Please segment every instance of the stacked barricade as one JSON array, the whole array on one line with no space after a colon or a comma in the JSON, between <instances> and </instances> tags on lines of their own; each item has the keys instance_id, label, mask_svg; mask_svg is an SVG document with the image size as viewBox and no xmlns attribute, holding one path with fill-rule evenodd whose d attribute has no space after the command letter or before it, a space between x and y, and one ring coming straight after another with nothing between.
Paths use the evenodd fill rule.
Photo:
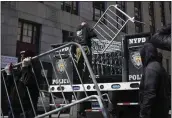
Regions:
<instances>
[{"instance_id":1,"label":"stacked barricade","mask_svg":"<svg viewBox=\"0 0 172 118\"><path fill-rule=\"evenodd\" d=\"M99 76L104 75L104 76L111 75L121 75L122 73L122 56L120 51L118 51L114 52L101 54L93 54L92 63L93 70L95 75Z\"/></svg>"},{"instance_id":2,"label":"stacked barricade","mask_svg":"<svg viewBox=\"0 0 172 118\"><path fill-rule=\"evenodd\" d=\"M21 117L25 118L32 117L28 115L32 115L36 118L41 118L58 112L58 117L61 111L77 104L79 104L85 101L93 98L97 99L101 109L102 115L106 118L108 117L106 107L105 109L104 104L100 90L96 81L95 76L90 65L90 63L87 57L89 54L89 49L81 47L82 46L78 44L72 42L67 44L51 50L31 58L31 62L28 67L23 67L23 61L13 66L10 66L10 77L6 74L7 68L1 70L2 79L2 83L4 87L4 90L6 94L7 102L4 104L9 107L8 112L10 112L9 118L16 118ZM62 92L58 92L58 94L61 94L63 101L57 105L56 101L56 96L52 91L56 88L50 87L52 81L48 79L43 65L43 60L47 59L51 65L53 70L52 74L56 79L60 79L57 75L59 69L65 73L72 91L69 93L74 96L75 101L71 103L67 100L64 92L65 88L61 87L61 83L59 81L59 87L58 89ZM70 73L66 70L65 63L63 59L63 56L59 50L66 47L70 47L67 54L71 59L71 63L73 64L75 72L75 78L73 78L73 81L77 78L77 82L83 86L85 97L78 99L77 96L77 92L74 90L73 85L74 83L71 79ZM53 106L51 110L47 110L45 105L47 105L43 99L42 91L40 85L41 81L45 82L48 89L48 93L50 94L50 98L53 102L48 104ZM88 95L85 87L84 86L83 76L87 81L88 77L94 85L97 92L95 95ZM38 96L43 108L44 112L39 115L37 111L38 103ZM56 57L60 58L61 64L57 64ZM84 67L82 70L79 70L79 63ZM87 76L82 74L86 71L88 71ZM79 62L81 60L79 59L83 58L82 62ZM11 84L9 82L9 78L10 80ZM2 111L3 115L3 108Z\"/></svg>"},{"instance_id":3,"label":"stacked barricade","mask_svg":"<svg viewBox=\"0 0 172 118\"><path fill-rule=\"evenodd\" d=\"M93 27L93 32L94 30L97 34L98 35L97 38L93 38L92 41L92 55L93 53L92 59L93 71L97 78L108 78L106 77L114 78L118 76L121 78L122 76L122 41L119 34L122 32L124 33L124 31L126 28L127 23L128 23L130 20L133 24L135 21L134 17L131 17L119 8L118 5L110 5L105 11L94 26ZM120 79L119 80L115 80L111 79L110 81L120 81Z\"/></svg>"},{"instance_id":4,"label":"stacked barricade","mask_svg":"<svg viewBox=\"0 0 172 118\"><path fill-rule=\"evenodd\" d=\"M105 53L109 51L113 51L119 49L121 45L121 43L118 39L117 41L117 37L121 31L123 31L129 21L133 22L133 23L135 22L134 17L131 17L128 15L123 11L119 8L118 9L118 5L110 5L105 11L94 26L93 25L93 29L98 35L98 39L94 39L93 41L94 47L93 45L94 50L95 50L99 53ZM102 46L98 49L96 49L96 45Z\"/></svg>"}]
</instances>

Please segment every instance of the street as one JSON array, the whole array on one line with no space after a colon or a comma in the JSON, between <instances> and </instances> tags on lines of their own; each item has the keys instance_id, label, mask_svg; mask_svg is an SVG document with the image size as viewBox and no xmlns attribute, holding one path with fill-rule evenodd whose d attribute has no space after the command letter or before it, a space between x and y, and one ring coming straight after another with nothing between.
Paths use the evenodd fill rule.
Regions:
<instances>
[{"instance_id":1,"label":"street","mask_svg":"<svg viewBox=\"0 0 172 118\"><path fill-rule=\"evenodd\" d=\"M61 114L59 118L69 118L69 114ZM51 118L57 118L57 114L53 114ZM48 116L44 118L49 118L49 116Z\"/></svg>"},{"instance_id":2,"label":"street","mask_svg":"<svg viewBox=\"0 0 172 118\"><path fill-rule=\"evenodd\" d=\"M69 114L61 114L59 118L69 118ZM53 114L51 118L57 118L57 115L55 114ZM5 117L1 116L1 118L8 118L8 116L3 116ZM49 118L49 116L48 116L44 118Z\"/></svg>"}]
</instances>

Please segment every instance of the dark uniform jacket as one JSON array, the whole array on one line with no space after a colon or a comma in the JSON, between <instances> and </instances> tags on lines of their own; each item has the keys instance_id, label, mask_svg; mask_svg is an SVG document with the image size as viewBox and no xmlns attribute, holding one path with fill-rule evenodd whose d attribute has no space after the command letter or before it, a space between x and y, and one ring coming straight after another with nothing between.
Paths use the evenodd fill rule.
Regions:
<instances>
[{"instance_id":1,"label":"dark uniform jacket","mask_svg":"<svg viewBox=\"0 0 172 118\"><path fill-rule=\"evenodd\" d=\"M140 52L143 65L143 76L141 80L140 87L139 97L140 99L140 118L167 118L168 116L169 108L169 89L170 91L169 85L168 76L165 70L162 66L158 61L157 50L152 44L148 43L144 45Z\"/></svg>"},{"instance_id":2,"label":"dark uniform jacket","mask_svg":"<svg viewBox=\"0 0 172 118\"><path fill-rule=\"evenodd\" d=\"M13 75L9 75L7 76L8 84L7 86L9 91L11 102L14 112L22 112L22 111L20 103L16 89L14 82L15 79L17 86L21 101L25 111L33 109L32 108L30 100L31 97L32 101L32 102L34 106L35 110L37 110L37 103L39 95L39 89L38 89L34 74L32 70L31 66L27 67L25 67L20 70L18 70L15 72L14 73L14 77ZM37 79L38 85L42 79L43 78L41 74L40 68L38 68L38 64L32 63L33 66L34 64L34 71ZM30 94L30 98L29 99L29 95L27 91L27 87L28 89Z\"/></svg>"},{"instance_id":3,"label":"dark uniform jacket","mask_svg":"<svg viewBox=\"0 0 172 118\"><path fill-rule=\"evenodd\" d=\"M89 47L90 49L91 47L91 38L96 37L97 36L95 32L89 27L90 26L86 24L82 26L80 24L77 28L76 35L76 41L82 45L85 45Z\"/></svg>"}]
</instances>

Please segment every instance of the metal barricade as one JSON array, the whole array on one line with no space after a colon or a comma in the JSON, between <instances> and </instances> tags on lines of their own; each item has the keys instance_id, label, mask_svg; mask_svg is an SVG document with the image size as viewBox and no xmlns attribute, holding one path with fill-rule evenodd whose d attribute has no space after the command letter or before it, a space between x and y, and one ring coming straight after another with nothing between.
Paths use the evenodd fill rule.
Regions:
<instances>
[{"instance_id":1,"label":"metal barricade","mask_svg":"<svg viewBox=\"0 0 172 118\"><path fill-rule=\"evenodd\" d=\"M19 63L13 66L12 65L11 74L11 78L13 83L13 87L9 85L8 80L9 79L5 72L5 68L1 70L2 78L2 84L3 84L5 88L6 96L8 102L5 104L10 107L9 108L8 110L11 114L11 118L16 118L16 112L17 114L16 109L18 111L18 115L23 116L23 118L27 118L28 113L30 113L34 115L33 117L37 118L41 118L55 113L61 113L59 112L65 109L93 98L97 99L98 102L100 106L104 118L108 118L108 114L106 109L104 106L104 104L101 92L96 80L88 59L84 49L79 44L72 42L71 42L67 44L51 50L34 57L32 57L30 66L27 69L32 71L29 71L30 75L25 75L23 70L26 69L21 67L22 63L22 62ZM51 83L46 74L43 63L45 60L49 62L51 64L53 72L52 74L58 81L59 77L56 75L62 71L66 74L66 75L69 82L69 86L71 87L71 93L74 97L75 101L71 103L69 103L65 96L64 92L66 88L62 87L60 82L57 84L59 84L59 88L50 87ZM68 46L70 46L70 50L68 51L68 55L71 59L71 63L73 64L75 72L76 72L75 77L77 76L79 84L81 84L84 90L85 95L86 97L81 99L77 99L77 91L74 90L73 81L75 78L72 81L66 68L65 67L65 63L62 57L63 56L60 51L63 47L64 48ZM95 88L97 92L95 95L88 95L85 86L83 85L84 83L82 76L83 72L81 72L78 68L78 61L75 60L79 58L77 57L73 54L72 49L73 45L77 50L79 54L80 52L80 59L82 56L83 60L84 68L82 71L88 70L87 78L86 79L90 78L90 79L95 86ZM47 109L47 103L45 103L43 94L40 93L44 91L42 91L40 86L40 82L41 82L40 78L45 80L44 81L48 89L47 91L49 92L52 103L49 103L48 105L54 106L51 110L47 110ZM57 104L56 102L58 98L57 99L52 91L55 89L59 89L57 90L61 91L56 94L61 94L63 102ZM36 98L37 99L39 95L40 105L41 103L44 110L44 113L38 114L37 111L37 106L38 108L37 101L34 97L34 96L38 96ZM29 83L23 83L26 82L20 79L24 76L25 80L26 78L33 79L26 81ZM57 55L60 59L61 64L59 65L57 64L56 59ZM13 101L14 99L17 100L18 106L14 106L16 102ZM24 103L25 101L30 103L30 107ZM12 90L13 94L11 94L11 90L10 92L11 87L13 88ZM37 89L38 93L34 93ZM44 76L41 75L41 71ZM13 96L14 92L15 90L15 95L14 94ZM16 98L12 98L15 96ZM61 69L60 71L58 70ZM41 76L38 75L40 74ZM28 108L25 107L27 106Z\"/></svg>"},{"instance_id":2,"label":"metal barricade","mask_svg":"<svg viewBox=\"0 0 172 118\"><path fill-rule=\"evenodd\" d=\"M95 40L93 40L94 44L97 43L97 45L101 46L101 51L99 48L98 52L101 53L103 53L108 50L111 50L111 48L114 48L114 45L116 49L120 49L119 48L121 44L119 41L115 41L115 39L121 31L125 28L126 24L130 21L134 23L135 22L134 17L131 17L125 13L125 12L120 9L119 9L117 5L110 5L105 11L99 19L97 23L94 25L93 29L99 36L99 38Z\"/></svg>"}]
</instances>

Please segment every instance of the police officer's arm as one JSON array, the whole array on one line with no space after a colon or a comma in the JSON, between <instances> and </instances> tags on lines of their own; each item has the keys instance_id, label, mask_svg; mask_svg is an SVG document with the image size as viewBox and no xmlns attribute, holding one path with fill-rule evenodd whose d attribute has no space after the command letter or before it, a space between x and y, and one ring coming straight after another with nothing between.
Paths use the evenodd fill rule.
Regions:
<instances>
[{"instance_id":1,"label":"police officer's arm","mask_svg":"<svg viewBox=\"0 0 172 118\"><path fill-rule=\"evenodd\" d=\"M33 82L32 77L32 70L31 61L31 57L29 57L25 58L22 62L22 65L21 76L20 80L27 86Z\"/></svg>"},{"instance_id":2,"label":"police officer's arm","mask_svg":"<svg viewBox=\"0 0 172 118\"><path fill-rule=\"evenodd\" d=\"M145 73L144 88L145 88L143 92L143 96L142 101L140 108L140 118L150 118L151 113L152 111L151 112L151 107L153 104L155 100L156 96L156 90L158 86L158 74L155 70L151 69L146 69Z\"/></svg>"},{"instance_id":3,"label":"police officer's arm","mask_svg":"<svg viewBox=\"0 0 172 118\"><path fill-rule=\"evenodd\" d=\"M14 82L13 83L13 78L12 73L11 75L7 75L7 79L5 80L6 82L7 87L9 94L10 92L11 86L12 86Z\"/></svg>"},{"instance_id":4,"label":"police officer's arm","mask_svg":"<svg viewBox=\"0 0 172 118\"><path fill-rule=\"evenodd\" d=\"M18 80L20 77L20 69L18 68L19 69L15 70L14 69L9 71L9 73L7 73L6 83L9 94L12 86L13 88L14 83L14 79L15 81L19 81Z\"/></svg>"},{"instance_id":5,"label":"police officer's arm","mask_svg":"<svg viewBox=\"0 0 172 118\"><path fill-rule=\"evenodd\" d=\"M5 67L6 77L5 77L4 73L2 73L3 75L1 76L6 78L2 78L5 79L5 82L8 89L9 89L12 84L13 84L13 80L11 79L13 79L11 70L12 66L12 64L10 65L8 65Z\"/></svg>"},{"instance_id":6,"label":"police officer's arm","mask_svg":"<svg viewBox=\"0 0 172 118\"><path fill-rule=\"evenodd\" d=\"M89 41L88 36L88 32L87 34L88 30L88 29L85 25L82 29L82 37L84 41L80 43L83 44L81 43L85 44L87 41L88 39Z\"/></svg>"}]
</instances>

